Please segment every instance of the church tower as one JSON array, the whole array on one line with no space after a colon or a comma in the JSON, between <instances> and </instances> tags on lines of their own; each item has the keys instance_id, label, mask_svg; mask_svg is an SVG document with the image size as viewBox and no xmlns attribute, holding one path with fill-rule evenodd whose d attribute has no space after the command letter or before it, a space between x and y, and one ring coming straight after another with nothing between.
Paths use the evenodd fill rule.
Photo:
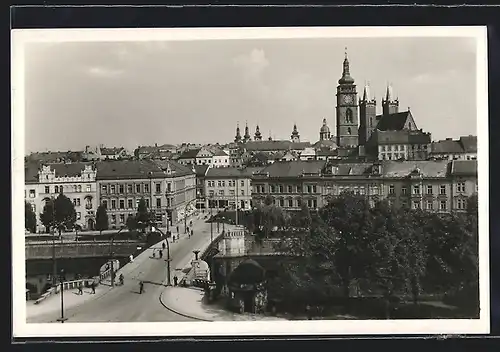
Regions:
<instances>
[{"instance_id":1,"label":"church tower","mask_svg":"<svg viewBox=\"0 0 500 352\"><path fill-rule=\"evenodd\" d=\"M234 141L236 143L240 143L241 141L241 135L239 126L239 122L237 125L235 138Z\"/></svg>"},{"instance_id":2,"label":"church tower","mask_svg":"<svg viewBox=\"0 0 500 352\"><path fill-rule=\"evenodd\" d=\"M358 100L355 82L353 78L350 76L348 56L346 49L345 58L343 64L343 73L338 82L336 98L337 97L336 117L337 127L337 145L340 147L358 147Z\"/></svg>"},{"instance_id":3,"label":"church tower","mask_svg":"<svg viewBox=\"0 0 500 352\"><path fill-rule=\"evenodd\" d=\"M245 143L249 141L250 141L251 138L249 132L248 124L246 124L245 129L245 133L243 137L243 142Z\"/></svg>"},{"instance_id":4,"label":"church tower","mask_svg":"<svg viewBox=\"0 0 500 352\"><path fill-rule=\"evenodd\" d=\"M327 120L325 119L323 119L323 124L321 128L320 127L320 132L319 137L320 135L320 141L329 140L331 139L330 130L327 124Z\"/></svg>"},{"instance_id":5,"label":"church tower","mask_svg":"<svg viewBox=\"0 0 500 352\"><path fill-rule=\"evenodd\" d=\"M393 100L394 96L392 86L388 84L387 86L385 98L382 99L382 106L383 116L387 115L394 114L399 112L399 101L397 97Z\"/></svg>"},{"instance_id":6,"label":"church tower","mask_svg":"<svg viewBox=\"0 0 500 352\"><path fill-rule=\"evenodd\" d=\"M293 129L291 136L291 140L293 143L297 143L300 142L300 136L295 123Z\"/></svg>"},{"instance_id":7,"label":"church tower","mask_svg":"<svg viewBox=\"0 0 500 352\"><path fill-rule=\"evenodd\" d=\"M359 134L359 144L364 145L368 142L372 134L375 129L377 124L376 115L376 99L371 96L370 88L367 83L364 88L363 95L362 99L359 100L360 119Z\"/></svg>"},{"instance_id":8,"label":"church tower","mask_svg":"<svg viewBox=\"0 0 500 352\"><path fill-rule=\"evenodd\" d=\"M257 141L262 141L262 135L259 128L259 124L258 126L257 124L256 129L254 136L254 140Z\"/></svg>"}]
</instances>

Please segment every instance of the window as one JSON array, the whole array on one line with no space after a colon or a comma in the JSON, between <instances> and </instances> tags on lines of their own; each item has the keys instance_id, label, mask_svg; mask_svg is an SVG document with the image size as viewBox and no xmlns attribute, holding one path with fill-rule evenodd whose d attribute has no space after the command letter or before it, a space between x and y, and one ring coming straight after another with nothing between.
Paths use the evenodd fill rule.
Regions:
<instances>
[{"instance_id":1,"label":"window","mask_svg":"<svg viewBox=\"0 0 500 352\"><path fill-rule=\"evenodd\" d=\"M314 185L312 187L312 192L315 193L317 192L317 187L318 186Z\"/></svg>"},{"instance_id":2,"label":"window","mask_svg":"<svg viewBox=\"0 0 500 352\"><path fill-rule=\"evenodd\" d=\"M270 185L270 193L275 193L275 186L274 185Z\"/></svg>"},{"instance_id":3,"label":"window","mask_svg":"<svg viewBox=\"0 0 500 352\"><path fill-rule=\"evenodd\" d=\"M292 193L293 191L293 189L291 185L288 185L287 187L287 191L288 193Z\"/></svg>"},{"instance_id":4,"label":"window","mask_svg":"<svg viewBox=\"0 0 500 352\"><path fill-rule=\"evenodd\" d=\"M219 179L217 183L220 188L221 186L221 182Z\"/></svg>"},{"instance_id":5,"label":"window","mask_svg":"<svg viewBox=\"0 0 500 352\"><path fill-rule=\"evenodd\" d=\"M400 151L404 151L404 146L402 145L400 145L399 148Z\"/></svg>"},{"instance_id":6,"label":"window","mask_svg":"<svg viewBox=\"0 0 500 352\"><path fill-rule=\"evenodd\" d=\"M391 195L395 194L395 189L394 185L390 185L389 188L389 194L391 194Z\"/></svg>"},{"instance_id":7,"label":"window","mask_svg":"<svg viewBox=\"0 0 500 352\"><path fill-rule=\"evenodd\" d=\"M234 196L235 195L235 191L234 190L230 190L229 193L230 196Z\"/></svg>"},{"instance_id":8,"label":"window","mask_svg":"<svg viewBox=\"0 0 500 352\"><path fill-rule=\"evenodd\" d=\"M406 195L407 193L407 187L403 186L401 189L401 191L402 195Z\"/></svg>"},{"instance_id":9,"label":"window","mask_svg":"<svg viewBox=\"0 0 500 352\"><path fill-rule=\"evenodd\" d=\"M314 199L313 198L312 203L313 208L317 208L317 201L318 200Z\"/></svg>"},{"instance_id":10,"label":"window","mask_svg":"<svg viewBox=\"0 0 500 352\"><path fill-rule=\"evenodd\" d=\"M309 184L307 187L307 193L311 193L312 192L312 188Z\"/></svg>"},{"instance_id":11,"label":"window","mask_svg":"<svg viewBox=\"0 0 500 352\"><path fill-rule=\"evenodd\" d=\"M125 201L122 199L120 199L119 202L119 207L120 209L124 209L125 207Z\"/></svg>"},{"instance_id":12,"label":"window","mask_svg":"<svg viewBox=\"0 0 500 352\"><path fill-rule=\"evenodd\" d=\"M296 201L297 205L297 207L301 207L302 201L301 203L301 199L297 199Z\"/></svg>"},{"instance_id":13,"label":"window","mask_svg":"<svg viewBox=\"0 0 500 352\"><path fill-rule=\"evenodd\" d=\"M432 185L427 185L427 193L428 195L432 195L433 193L433 189Z\"/></svg>"},{"instance_id":14,"label":"window","mask_svg":"<svg viewBox=\"0 0 500 352\"><path fill-rule=\"evenodd\" d=\"M157 198L156 201L156 207L159 208L161 207L161 198Z\"/></svg>"},{"instance_id":15,"label":"window","mask_svg":"<svg viewBox=\"0 0 500 352\"><path fill-rule=\"evenodd\" d=\"M50 186L45 186L45 192L46 194L50 193Z\"/></svg>"},{"instance_id":16,"label":"window","mask_svg":"<svg viewBox=\"0 0 500 352\"><path fill-rule=\"evenodd\" d=\"M140 184L136 184L136 193L141 193L141 185Z\"/></svg>"},{"instance_id":17,"label":"window","mask_svg":"<svg viewBox=\"0 0 500 352\"><path fill-rule=\"evenodd\" d=\"M133 186L132 184L128 184L127 187L127 193L133 193Z\"/></svg>"},{"instance_id":18,"label":"window","mask_svg":"<svg viewBox=\"0 0 500 352\"><path fill-rule=\"evenodd\" d=\"M350 135L351 135L352 132L350 127L348 127L347 130L347 134Z\"/></svg>"},{"instance_id":19,"label":"window","mask_svg":"<svg viewBox=\"0 0 500 352\"><path fill-rule=\"evenodd\" d=\"M55 188L55 193L59 193L59 186L56 185Z\"/></svg>"},{"instance_id":20,"label":"window","mask_svg":"<svg viewBox=\"0 0 500 352\"><path fill-rule=\"evenodd\" d=\"M82 188L81 185L78 185L78 192L82 192ZM61 188L62 190L62 185Z\"/></svg>"},{"instance_id":21,"label":"window","mask_svg":"<svg viewBox=\"0 0 500 352\"><path fill-rule=\"evenodd\" d=\"M360 193L361 195L365 195L365 188L363 185L360 189Z\"/></svg>"},{"instance_id":22,"label":"window","mask_svg":"<svg viewBox=\"0 0 500 352\"><path fill-rule=\"evenodd\" d=\"M150 201L148 197L146 200L145 198L146 207L149 208L150 206Z\"/></svg>"},{"instance_id":23,"label":"window","mask_svg":"<svg viewBox=\"0 0 500 352\"><path fill-rule=\"evenodd\" d=\"M212 197L214 196L214 191L212 190L209 191L209 196Z\"/></svg>"},{"instance_id":24,"label":"window","mask_svg":"<svg viewBox=\"0 0 500 352\"><path fill-rule=\"evenodd\" d=\"M111 223L114 224L116 223L116 216L117 215L113 214L111 216Z\"/></svg>"},{"instance_id":25,"label":"window","mask_svg":"<svg viewBox=\"0 0 500 352\"><path fill-rule=\"evenodd\" d=\"M73 204L76 206L80 206L80 198L74 198L73 200Z\"/></svg>"},{"instance_id":26,"label":"window","mask_svg":"<svg viewBox=\"0 0 500 352\"><path fill-rule=\"evenodd\" d=\"M161 193L161 185L160 183L156 183L155 188L156 186L156 193Z\"/></svg>"},{"instance_id":27,"label":"window","mask_svg":"<svg viewBox=\"0 0 500 352\"><path fill-rule=\"evenodd\" d=\"M288 201L288 207L293 207L293 201L294 200L290 199Z\"/></svg>"},{"instance_id":28,"label":"window","mask_svg":"<svg viewBox=\"0 0 500 352\"><path fill-rule=\"evenodd\" d=\"M379 190L378 186L373 186L372 189L372 194L375 195L379 195Z\"/></svg>"},{"instance_id":29,"label":"window","mask_svg":"<svg viewBox=\"0 0 500 352\"><path fill-rule=\"evenodd\" d=\"M245 194L244 190L241 190L241 195L244 196Z\"/></svg>"},{"instance_id":30,"label":"window","mask_svg":"<svg viewBox=\"0 0 500 352\"><path fill-rule=\"evenodd\" d=\"M222 187L225 187L225 181L223 180L221 181Z\"/></svg>"},{"instance_id":31,"label":"window","mask_svg":"<svg viewBox=\"0 0 500 352\"><path fill-rule=\"evenodd\" d=\"M224 196L224 190L219 190L219 194L220 196Z\"/></svg>"},{"instance_id":32,"label":"window","mask_svg":"<svg viewBox=\"0 0 500 352\"><path fill-rule=\"evenodd\" d=\"M438 194L442 195L446 195L446 185L440 185L440 193Z\"/></svg>"},{"instance_id":33,"label":"window","mask_svg":"<svg viewBox=\"0 0 500 352\"><path fill-rule=\"evenodd\" d=\"M279 199L279 206L282 207L284 206L284 200L283 199Z\"/></svg>"},{"instance_id":34,"label":"window","mask_svg":"<svg viewBox=\"0 0 500 352\"><path fill-rule=\"evenodd\" d=\"M420 194L420 186L418 185L413 185L413 194L417 194L416 195Z\"/></svg>"},{"instance_id":35,"label":"window","mask_svg":"<svg viewBox=\"0 0 500 352\"><path fill-rule=\"evenodd\" d=\"M346 123L353 123L353 114L352 110L348 108L346 111ZM347 129L350 130L350 128ZM351 133L349 132L348 132L349 134Z\"/></svg>"},{"instance_id":36,"label":"window","mask_svg":"<svg viewBox=\"0 0 500 352\"><path fill-rule=\"evenodd\" d=\"M128 199L127 204L129 209L132 209L133 207L133 199Z\"/></svg>"},{"instance_id":37,"label":"window","mask_svg":"<svg viewBox=\"0 0 500 352\"><path fill-rule=\"evenodd\" d=\"M447 205L445 200L441 200L440 203L440 210L445 211L447 209Z\"/></svg>"},{"instance_id":38,"label":"window","mask_svg":"<svg viewBox=\"0 0 500 352\"><path fill-rule=\"evenodd\" d=\"M35 198L35 194L36 194L34 189L30 189L29 192L29 197L31 198Z\"/></svg>"},{"instance_id":39,"label":"window","mask_svg":"<svg viewBox=\"0 0 500 352\"><path fill-rule=\"evenodd\" d=\"M81 212L77 212L76 215L76 220L80 220L81 218Z\"/></svg>"},{"instance_id":40,"label":"window","mask_svg":"<svg viewBox=\"0 0 500 352\"><path fill-rule=\"evenodd\" d=\"M144 192L147 193L149 192L149 184L144 184Z\"/></svg>"},{"instance_id":41,"label":"window","mask_svg":"<svg viewBox=\"0 0 500 352\"><path fill-rule=\"evenodd\" d=\"M86 192L91 192L91 185L86 185Z\"/></svg>"},{"instance_id":42,"label":"window","mask_svg":"<svg viewBox=\"0 0 500 352\"><path fill-rule=\"evenodd\" d=\"M429 210L433 210L433 202L431 201L427 201L426 204L426 209Z\"/></svg>"},{"instance_id":43,"label":"window","mask_svg":"<svg viewBox=\"0 0 500 352\"><path fill-rule=\"evenodd\" d=\"M465 182L459 182L461 183L457 183L457 192L461 193L464 192L465 192Z\"/></svg>"},{"instance_id":44,"label":"window","mask_svg":"<svg viewBox=\"0 0 500 352\"><path fill-rule=\"evenodd\" d=\"M241 180L240 183L241 186L244 187L244 180Z\"/></svg>"},{"instance_id":45,"label":"window","mask_svg":"<svg viewBox=\"0 0 500 352\"><path fill-rule=\"evenodd\" d=\"M113 194L115 193L116 189L115 190L115 185L111 185L110 188L110 193Z\"/></svg>"},{"instance_id":46,"label":"window","mask_svg":"<svg viewBox=\"0 0 500 352\"><path fill-rule=\"evenodd\" d=\"M102 185L101 190L103 194L106 194L107 192L107 185Z\"/></svg>"},{"instance_id":47,"label":"window","mask_svg":"<svg viewBox=\"0 0 500 352\"><path fill-rule=\"evenodd\" d=\"M125 223L125 214L121 214L120 213L119 218L120 223Z\"/></svg>"},{"instance_id":48,"label":"window","mask_svg":"<svg viewBox=\"0 0 500 352\"><path fill-rule=\"evenodd\" d=\"M411 208L416 209L420 209L420 201L413 201L413 207Z\"/></svg>"},{"instance_id":49,"label":"window","mask_svg":"<svg viewBox=\"0 0 500 352\"><path fill-rule=\"evenodd\" d=\"M283 187L284 186L280 185L278 187L278 193L283 193Z\"/></svg>"},{"instance_id":50,"label":"window","mask_svg":"<svg viewBox=\"0 0 500 352\"><path fill-rule=\"evenodd\" d=\"M116 201L117 200L113 199L111 201L111 209L116 209Z\"/></svg>"},{"instance_id":51,"label":"window","mask_svg":"<svg viewBox=\"0 0 500 352\"><path fill-rule=\"evenodd\" d=\"M457 209L464 210L462 209L466 209L466 200L464 199L457 199Z\"/></svg>"},{"instance_id":52,"label":"window","mask_svg":"<svg viewBox=\"0 0 500 352\"><path fill-rule=\"evenodd\" d=\"M106 209L108 208L108 204L107 200L103 200L102 202L102 206Z\"/></svg>"}]
</instances>

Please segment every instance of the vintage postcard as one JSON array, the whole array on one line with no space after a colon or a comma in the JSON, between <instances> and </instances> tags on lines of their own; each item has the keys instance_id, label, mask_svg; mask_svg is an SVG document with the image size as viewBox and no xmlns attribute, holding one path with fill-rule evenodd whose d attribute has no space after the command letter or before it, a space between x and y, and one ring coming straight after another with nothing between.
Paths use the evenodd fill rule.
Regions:
<instances>
[{"instance_id":1,"label":"vintage postcard","mask_svg":"<svg viewBox=\"0 0 500 352\"><path fill-rule=\"evenodd\" d=\"M13 310L15 337L302 335L418 334L470 334L490 332L488 200L488 123L486 27L306 27L302 28L262 28L27 30L12 30Z\"/></svg>"}]
</instances>

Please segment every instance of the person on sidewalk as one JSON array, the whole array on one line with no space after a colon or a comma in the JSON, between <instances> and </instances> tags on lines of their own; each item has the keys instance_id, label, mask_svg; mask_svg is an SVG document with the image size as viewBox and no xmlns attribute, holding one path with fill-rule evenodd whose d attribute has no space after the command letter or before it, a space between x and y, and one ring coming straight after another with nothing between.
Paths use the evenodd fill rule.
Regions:
<instances>
[{"instance_id":1,"label":"person on sidewalk","mask_svg":"<svg viewBox=\"0 0 500 352\"><path fill-rule=\"evenodd\" d=\"M161 250L159 250L159 254L160 260L163 256L163 251Z\"/></svg>"},{"instance_id":2,"label":"person on sidewalk","mask_svg":"<svg viewBox=\"0 0 500 352\"><path fill-rule=\"evenodd\" d=\"M95 292L96 284L94 280L91 285L92 293L93 294L97 293Z\"/></svg>"},{"instance_id":3,"label":"person on sidewalk","mask_svg":"<svg viewBox=\"0 0 500 352\"><path fill-rule=\"evenodd\" d=\"M192 237L194 233L193 229L192 231L191 229L190 237Z\"/></svg>"},{"instance_id":4,"label":"person on sidewalk","mask_svg":"<svg viewBox=\"0 0 500 352\"><path fill-rule=\"evenodd\" d=\"M179 233L179 225L176 226L177 233Z\"/></svg>"},{"instance_id":5,"label":"person on sidewalk","mask_svg":"<svg viewBox=\"0 0 500 352\"><path fill-rule=\"evenodd\" d=\"M120 285L123 286L124 282L124 278L123 274L120 274L119 279Z\"/></svg>"},{"instance_id":6,"label":"person on sidewalk","mask_svg":"<svg viewBox=\"0 0 500 352\"><path fill-rule=\"evenodd\" d=\"M164 241L162 244L162 249L165 250L166 249L166 245Z\"/></svg>"},{"instance_id":7,"label":"person on sidewalk","mask_svg":"<svg viewBox=\"0 0 500 352\"><path fill-rule=\"evenodd\" d=\"M142 294L144 291L144 285L143 281L140 281L139 286L139 294Z\"/></svg>"},{"instance_id":8,"label":"person on sidewalk","mask_svg":"<svg viewBox=\"0 0 500 352\"><path fill-rule=\"evenodd\" d=\"M152 257L155 258L156 256L154 248L153 251Z\"/></svg>"},{"instance_id":9,"label":"person on sidewalk","mask_svg":"<svg viewBox=\"0 0 500 352\"><path fill-rule=\"evenodd\" d=\"M174 286L177 286L178 284L178 280L177 276L174 276L174 280L173 278L174 282Z\"/></svg>"},{"instance_id":10,"label":"person on sidewalk","mask_svg":"<svg viewBox=\"0 0 500 352\"><path fill-rule=\"evenodd\" d=\"M84 282L80 281L78 287L78 295L83 295L83 283Z\"/></svg>"}]
</instances>

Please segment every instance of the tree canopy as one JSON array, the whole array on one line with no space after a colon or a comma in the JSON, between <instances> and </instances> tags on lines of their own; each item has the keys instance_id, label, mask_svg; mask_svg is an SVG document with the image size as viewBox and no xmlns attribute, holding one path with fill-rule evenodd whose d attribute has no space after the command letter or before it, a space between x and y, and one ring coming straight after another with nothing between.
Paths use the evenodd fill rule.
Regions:
<instances>
[{"instance_id":1,"label":"tree canopy","mask_svg":"<svg viewBox=\"0 0 500 352\"><path fill-rule=\"evenodd\" d=\"M25 229L31 232L32 233L36 233L36 215L32 208L31 204L27 202L25 202Z\"/></svg>"},{"instance_id":2,"label":"tree canopy","mask_svg":"<svg viewBox=\"0 0 500 352\"><path fill-rule=\"evenodd\" d=\"M109 227L109 223L107 211L105 207L101 204L97 209L96 214L96 219L95 228L102 233L103 230L107 230Z\"/></svg>"},{"instance_id":3,"label":"tree canopy","mask_svg":"<svg viewBox=\"0 0 500 352\"><path fill-rule=\"evenodd\" d=\"M67 197L61 193L57 198L53 199L47 201L43 209L43 211L40 215L40 219L42 223L46 228L47 232L55 228L59 229L59 231L67 229L72 229L76 221L76 213L73 202Z\"/></svg>"}]
</instances>

